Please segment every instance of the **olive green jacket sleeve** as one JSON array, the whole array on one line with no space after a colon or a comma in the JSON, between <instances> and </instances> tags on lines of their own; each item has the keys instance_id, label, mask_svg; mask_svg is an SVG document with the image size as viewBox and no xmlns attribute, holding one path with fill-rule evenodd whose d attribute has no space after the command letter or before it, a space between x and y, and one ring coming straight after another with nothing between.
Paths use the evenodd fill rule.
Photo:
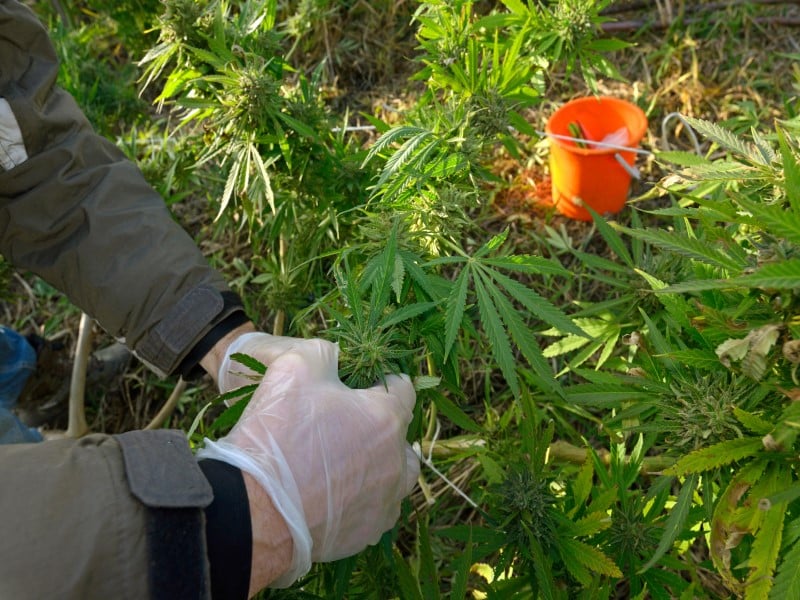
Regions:
<instances>
[{"instance_id":1,"label":"olive green jacket sleeve","mask_svg":"<svg viewBox=\"0 0 800 600\"><path fill-rule=\"evenodd\" d=\"M0 539L0 599L17 600L59 599L64 600L174 600L178 599L209 600L212 589L204 530L204 509L212 500L212 490L194 458L183 435L173 430L130 432L119 436L91 435L81 439L0 446L0 517L2 524Z\"/></svg>"},{"instance_id":2,"label":"olive green jacket sleeve","mask_svg":"<svg viewBox=\"0 0 800 600\"><path fill-rule=\"evenodd\" d=\"M14 0L0 0L0 253L16 267L32 271L63 292L113 336L124 339L137 355L161 374L172 373L193 348L214 326L241 309L219 274L211 269L191 238L171 217L162 199L144 179L139 169L109 142L96 134L71 96L56 86L58 61L46 31L32 12Z\"/></svg>"}]
</instances>

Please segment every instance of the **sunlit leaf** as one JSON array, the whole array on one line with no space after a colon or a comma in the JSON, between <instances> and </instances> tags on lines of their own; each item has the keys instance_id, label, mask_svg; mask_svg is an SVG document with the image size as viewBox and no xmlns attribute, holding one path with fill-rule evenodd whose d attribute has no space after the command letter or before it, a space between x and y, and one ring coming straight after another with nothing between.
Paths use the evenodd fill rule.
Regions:
<instances>
[{"instance_id":1,"label":"sunlit leaf","mask_svg":"<svg viewBox=\"0 0 800 600\"><path fill-rule=\"evenodd\" d=\"M726 465L747 457L756 455L764 447L760 438L745 437L725 441L693 451L679 459L675 465L666 470L664 474L681 476L693 473L699 473Z\"/></svg>"}]
</instances>

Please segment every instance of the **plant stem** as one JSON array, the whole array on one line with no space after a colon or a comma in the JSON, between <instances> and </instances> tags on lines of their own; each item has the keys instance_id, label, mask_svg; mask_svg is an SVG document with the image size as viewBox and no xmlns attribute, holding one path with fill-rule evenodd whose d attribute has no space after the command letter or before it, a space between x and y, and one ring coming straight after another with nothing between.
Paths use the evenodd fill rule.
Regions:
<instances>
[{"instance_id":1,"label":"plant stem","mask_svg":"<svg viewBox=\"0 0 800 600\"><path fill-rule=\"evenodd\" d=\"M452 458L468 450L485 446L485 441L477 436L460 436L444 440L431 441L425 438L420 444L422 453L439 459ZM587 460L588 454L587 450L565 441L556 441L550 444L548 455L550 461L560 463L583 464ZM644 473L657 473L675 464L676 458L661 455L644 457L642 467ZM601 462L605 465L610 465L610 452L604 448L596 450Z\"/></svg>"},{"instance_id":2,"label":"plant stem","mask_svg":"<svg viewBox=\"0 0 800 600\"><path fill-rule=\"evenodd\" d=\"M285 310L281 308L277 309L273 325L273 335L279 336L283 335L285 326ZM282 233L279 237L279 262L282 279L285 272L285 264L286 242L285 236Z\"/></svg>"},{"instance_id":3,"label":"plant stem","mask_svg":"<svg viewBox=\"0 0 800 600\"><path fill-rule=\"evenodd\" d=\"M582 464L586 461L588 454L587 450L573 445L564 441L555 441L549 445L549 460L556 462L562 462L578 464ZM673 465L677 459L661 455L644 457L642 467L643 471L647 473L657 473ZM598 449L597 454L604 465L610 465L610 454L608 450L604 449Z\"/></svg>"}]
</instances>

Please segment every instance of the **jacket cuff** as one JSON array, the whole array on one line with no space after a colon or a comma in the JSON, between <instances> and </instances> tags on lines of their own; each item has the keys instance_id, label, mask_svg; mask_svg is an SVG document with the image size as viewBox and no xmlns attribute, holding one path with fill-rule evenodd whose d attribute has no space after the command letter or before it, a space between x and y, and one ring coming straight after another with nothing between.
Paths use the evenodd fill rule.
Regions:
<instances>
[{"instance_id":1,"label":"jacket cuff","mask_svg":"<svg viewBox=\"0 0 800 600\"><path fill-rule=\"evenodd\" d=\"M210 598L210 574L207 553L203 511L213 500L212 488L195 461L184 436L175 430L132 431L114 436L120 446L130 491L146 508L145 526L149 559L147 573L150 598L154 600L171 600L177 598Z\"/></svg>"},{"instance_id":2,"label":"jacket cuff","mask_svg":"<svg viewBox=\"0 0 800 600\"><path fill-rule=\"evenodd\" d=\"M161 321L144 336L134 349L136 356L162 377L177 372L187 379L197 378L203 373L198 364L200 360L215 343L231 330L247 321L242 302L238 295L229 291L220 291L210 286L203 285L193 289L171 308Z\"/></svg>"}]
</instances>

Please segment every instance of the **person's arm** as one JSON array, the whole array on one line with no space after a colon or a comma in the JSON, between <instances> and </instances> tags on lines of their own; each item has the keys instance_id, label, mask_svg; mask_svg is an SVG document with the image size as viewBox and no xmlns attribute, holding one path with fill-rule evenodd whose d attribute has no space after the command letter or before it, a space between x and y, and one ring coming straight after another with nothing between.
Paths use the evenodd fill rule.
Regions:
<instances>
[{"instance_id":1,"label":"person's arm","mask_svg":"<svg viewBox=\"0 0 800 600\"><path fill-rule=\"evenodd\" d=\"M273 360L240 419L229 434L192 455L184 436L175 430L137 431L114 436L95 434L82 439L0 446L0 528L0 598L29 599L160 598L243 599L266 587L287 587L306 573L315 561L331 561L355 554L379 539L398 520L401 500L411 492L419 472L419 463L405 439L415 397L409 378L392 375L382 384L363 390L350 390L336 377L338 347L322 340L302 340Z\"/></svg>"},{"instance_id":2,"label":"person's arm","mask_svg":"<svg viewBox=\"0 0 800 600\"><path fill-rule=\"evenodd\" d=\"M289 568L292 546L285 524L264 492L238 470L218 461L196 461L181 433L166 430L125 433L121 437L95 434L79 440L60 440L37 444L0 446L0 473L3 489L0 499L0 598L86 600L114 598L135 600L189 598L243 600L268 584Z\"/></svg>"},{"instance_id":3,"label":"person's arm","mask_svg":"<svg viewBox=\"0 0 800 600\"><path fill-rule=\"evenodd\" d=\"M239 298L229 290L221 275L211 268L189 235L173 220L162 199L145 180L139 169L110 142L95 133L70 95L57 87L58 60L47 33L35 15L17 0L0 0L0 251L15 267L36 273L64 293L111 334L126 341L139 357L159 373L196 374L199 361L231 330L247 322Z\"/></svg>"}]
</instances>

